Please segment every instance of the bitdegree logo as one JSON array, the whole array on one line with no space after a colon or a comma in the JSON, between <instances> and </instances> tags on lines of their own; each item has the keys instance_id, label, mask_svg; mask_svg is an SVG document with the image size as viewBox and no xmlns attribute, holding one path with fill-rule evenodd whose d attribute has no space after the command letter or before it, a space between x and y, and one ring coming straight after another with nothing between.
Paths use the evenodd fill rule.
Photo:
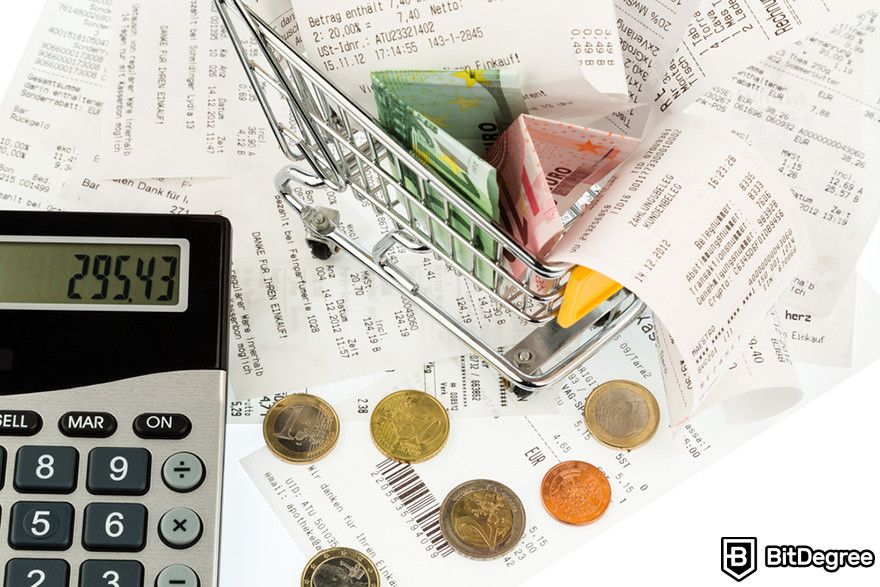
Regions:
<instances>
[{"instance_id":1,"label":"bitdegree logo","mask_svg":"<svg viewBox=\"0 0 880 587\"><path fill-rule=\"evenodd\" d=\"M873 566L875 562L875 553L870 550L846 549L834 549L822 550L803 545L767 545L765 549L765 566L769 568L790 567L815 567L824 569L826 572L833 573L842 568L849 567L856 568Z\"/></svg>"}]
</instances>

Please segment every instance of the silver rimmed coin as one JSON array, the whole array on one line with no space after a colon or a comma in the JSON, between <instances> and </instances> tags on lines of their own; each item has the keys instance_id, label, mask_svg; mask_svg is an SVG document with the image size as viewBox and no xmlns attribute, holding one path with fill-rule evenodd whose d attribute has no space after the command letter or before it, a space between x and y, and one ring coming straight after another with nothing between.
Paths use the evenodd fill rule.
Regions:
<instances>
[{"instance_id":1,"label":"silver rimmed coin","mask_svg":"<svg viewBox=\"0 0 880 587\"><path fill-rule=\"evenodd\" d=\"M593 390L587 399L584 409L585 422L592 435L603 444L612 448L627 450L637 448L650 440L658 428L660 417L659 405L653 395L643 386L635 382L624 380L612 380L600 385Z\"/></svg>"}]
</instances>

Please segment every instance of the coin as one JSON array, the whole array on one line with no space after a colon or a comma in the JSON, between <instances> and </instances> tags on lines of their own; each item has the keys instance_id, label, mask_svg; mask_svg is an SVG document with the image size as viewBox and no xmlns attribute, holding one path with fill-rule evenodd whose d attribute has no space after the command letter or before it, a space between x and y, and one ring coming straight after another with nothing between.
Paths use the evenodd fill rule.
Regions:
<instances>
[{"instance_id":1,"label":"coin","mask_svg":"<svg viewBox=\"0 0 880 587\"><path fill-rule=\"evenodd\" d=\"M604 474L597 467L582 461L566 461L555 466L548 471L542 480L541 489L542 501L548 513L560 522L573 525L583 525L591 523L603 515L611 502L611 486Z\"/></svg>"},{"instance_id":2,"label":"coin","mask_svg":"<svg viewBox=\"0 0 880 587\"><path fill-rule=\"evenodd\" d=\"M587 426L595 438L607 446L617 449L633 449L647 442L654 434L658 428L660 415L658 403L652 394L644 387L632 381L614 380L602 384L593 390L587 400L584 409L584 414Z\"/></svg>"},{"instance_id":3,"label":"coin","mask_svg":"<svg viewBox=\"0 0 880 587\"><path fill-rule=\"evenodd\" d=\"M381 584L377 569L371 560L363 554L353 549L341 547L335 547L320 551L308 562L303 572L301 580L301 587L377 587Z\"/></svg>"},{"instance_id":4,"label":"coin","mask_svg":"<svg viewBox=\"0 0 880 587\"><path fill-rule=\"evenodd\" d=\"M441 451L448 437L450 426L448 414L442 404L430 394L414 390L401 390L388 395L377 404L371 416L370 427L372 438L378 449L389 458L405 463L416 463L428 460Z\"/></svg>"},{"instance_id":5,"label":"coin","mask_svg":"<svg viewBox=\"0 0 880 587\"><path fill-rule=\"evenodd\" d=\"M519 498L510 488L498 482L482 479L465 482L453 489L443 501L440 514L441 530L448 543L461 554L470 558L485 560L500 557L515 547L522 537L525 527L525 511Z\"/></svg>"},{"instance_id":6,"label":"coin","mask_svg":"<svg viewBox=\"0 0 880 587\"><path fill-rule=\"evenodd\" d=\"M310 463L320 459L333 449L339 437L339 421L336 413L328 403L316 396L307 394L292 394L276 402L265 416L263 430L266 444L276 456L285 461L296 464Z\"/></svg>"}]
</instances>

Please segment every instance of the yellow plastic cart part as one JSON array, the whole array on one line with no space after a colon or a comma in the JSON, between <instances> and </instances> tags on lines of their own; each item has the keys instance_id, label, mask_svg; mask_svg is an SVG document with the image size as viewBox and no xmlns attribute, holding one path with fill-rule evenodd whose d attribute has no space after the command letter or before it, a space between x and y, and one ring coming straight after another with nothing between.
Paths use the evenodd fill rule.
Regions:
<instances>
[{"instance_id":1,"label":"yellow plastic cart part","mask_svg":"<svg viewBox=\"0 0 880 587\"><path fill-rule=\"evenodd\" d=\"M566 328L570 327L605 301L622 289L620 284L604 275L586 267L578 266L573 269L565 289L561 306L557 316L557 322L561 327Z\"/></svg>"}]
</instances>

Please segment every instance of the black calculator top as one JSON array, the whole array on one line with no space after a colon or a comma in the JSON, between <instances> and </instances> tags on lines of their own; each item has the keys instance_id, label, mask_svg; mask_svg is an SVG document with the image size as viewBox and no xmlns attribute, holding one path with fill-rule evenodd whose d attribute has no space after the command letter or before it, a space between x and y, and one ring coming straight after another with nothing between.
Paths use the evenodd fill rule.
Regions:
<instances>
[{"instance_id":1,"label":"black calculator top","mask_svg":"<svg viewBox=\"0 0 880 587\"><path fill-rule=\"evenodd\" d=\"M227 369L227 311L231 230L228 220L219 216L84 213L0 212L0 395L67 389L144 375L185 370ZM41 271L33 271L34 264L42 264Z\"/></svg>"}]
</instances>

